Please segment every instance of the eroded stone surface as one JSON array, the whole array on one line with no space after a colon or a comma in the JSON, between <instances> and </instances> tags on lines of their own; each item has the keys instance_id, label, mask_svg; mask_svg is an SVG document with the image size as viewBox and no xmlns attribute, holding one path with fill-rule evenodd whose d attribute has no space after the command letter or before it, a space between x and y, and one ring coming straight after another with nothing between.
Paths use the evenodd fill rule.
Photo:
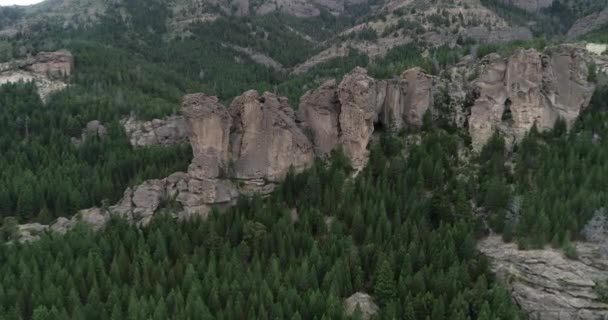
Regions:
<instances>
[{"instance_id":1,"label":"eroded stone surface","mask_svg":"<svg viewBox=\"0 0 608 320\"><path fill-rule=\"evenodd\" d=\"M73 69L74 59L72 54L64 49L56 52L40 52L34 57L22 60L15 60L5 63L0 63L0 84L23 82L34 82L38 90L38 92L43 102L47 101L50 95L67 87L67 83L62 79L72 74Z\"/></svg>"},{"instance_id":2,"label":"eroded stone surface","mask_svg":"<svg viewBox=\"0 0 608 320\"><path fill-rule=\"evenodd\" d=\"M552 128L557 120L561 118L570 126L588 104L596 85L588 81L588 68L583 49L575 46L563 45L553 48L549 48L543 54L533 49L524 50L520 49L508 58L503 58L494 54L484 58L482 72L478 80L474 83L476 100L472 107L469 122L469 130L474 148L480 150L495 131L499 131L510 145L521 141L535 124L540 131Z\"/></svg>"},{"instance_id":3,"label":"eroded stone surface","mask_svg":"<svg viewBox=\"0 0 608 320\"><path fill-rule=\"evenodd\" d=\"M362 318L362 319L367 320L379 312L379 307L375 303L373 299L369 294L361 292L357 292L345 300L344 305L345 310L346 314L350 316L354 314L358 307Z\"/></svg>"},{"instance_id":4,"label":"eroded stone surface","mask_svg":"<svg viewBox=\"0 0 608 320\"><path fill-rule=\"evenodd\" d=\"M125 129L130 142L133 147L168 146L183 143L187 141L187 137L185 121L182 116L171 116L164 119L156 119L149 121L143 121L139 120L133 116L122 120L121 123Z\"/></svg>"},{"instance_id":5,"label":"eroded stone surface","mask_svg":"<svg viewBox=\"0 0 608 320\"><path fill-rule=\"evenodd\" d=\"M481 252L490 258L492 269L510 290L512 296L516 303L534 319L545 320L577 319L597 319L608 316L608 304L600 302L594 290L594 286L601 281L608 279L608 257L597 250L597 246L587 243L577 243L576 247L579 255L579 260L568 260L561 251L552 249L521 251L517 249L517 245L504 243L499 236L493 236L479 242L478 247Z\"/></svg>"}]
</instances>

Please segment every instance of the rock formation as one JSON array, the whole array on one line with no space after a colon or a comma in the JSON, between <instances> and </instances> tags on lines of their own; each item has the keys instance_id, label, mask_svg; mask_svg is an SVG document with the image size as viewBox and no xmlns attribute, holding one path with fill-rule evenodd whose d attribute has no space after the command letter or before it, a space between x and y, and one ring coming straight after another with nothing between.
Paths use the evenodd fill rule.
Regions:
<instances>
[{"instance_id":1,"label":"rock formation","mask_svg":"<svg viewBox=\"0 0 608 320\"><path fill-rule=\"evenodd\" d=\"M552 249L519 251L516 244L505 244L499 237L493 236L481 241L478 246L479 250L490 258L493 270L509 289L514 300L521 308L529 314L531 319L548 320L573 319L602 319L608 315L608 304L600 302L594 290L595 285L608 279L608 256L598 252L595 245L587 243L580 243L576 244L579 260L568 260L561 251Z\"/></svg>"},{"instance_id":2,"label":"rock formation","mask_svg":"<svg viewBox=\"0 0 608 320\"><path fill-rule=\"evenodd\" d=\"M56 52L40 52L32 59L28 59L23 69L39 74L46 74L63 76L67 76L71 75L74 63L74 59L71 53L65 50L61 50Z\"/></svg>"},{"instance_id":3,"label":"rock formation","mask_svg":"<svg viewBox=\"0 0 608 320\"><path fill-rule=\"evenodd\" d=\"M427 74L421 68L415 68L405 71L398 79L378 80L372 79L364 68L356 68L344 77L342 81L338 86L333 80L326 82L319 88L308 92L302 97L298 115L298 119L313 143L317 155L324 156L331 152L338 144L342 144L345 153L355 169L361 169L365 165L367 157L367 148L376 126L379 126L393 132L397 132L405 128L421 128L423 115L433 107L433 97L437 87L437 82L435 78Z\"/></svg>"},{"instance_id":4,"label":"rock formation","mask_svg":"<svg viewBox=\"0 0 608 320\"><path fill-rule=\"evenodd\" d=\"M234 178L240 180L266 181L274 183L279 182L293 166L296 171L300 171L310 165L314 159L314 151L310 142L296 124L293 110L288 104L286 98L276 96L270 93L264 93L261 97L256 91L249 91L234 100L230 107L230 111L233 121L230 136L230 152L233 165Z\"/></svg>"},{"instance_id":5,"label":"rock formation","mask_svg":"<svg viewBox=\"0 0 608 320\"><path fill-rule=\"evenodd\" d=\"M149 121L144 121L138 120L133 116L121 120L121 123L125 129L130 142L133 147L168 146L186 142L187 138L185 121L182 116L171 116L164 119L156 119Z\"/></svg>"},{"instance_id":6,"label":"rock formation","mask_svg":"<svg viewBox=\"0 0 608 320\"><path fill-rule=\"evenodd\" d=\"M71 141L75 146L79 146L83 144L88 136L96 136L100 138L104 138L108 133L107 129L100 121L96 120L91 120L93 121L88 122L82 132L80 137L71 137Z\"/></svg>"},{"instance_id":7,"label":"rock formation","mask_svg":"<svg viewBox=\"0 0 608 320\"><path fill-rule=\"evenodd\" d=\"M341 110L339 118L339 122L341 133L340 138L340 142L343 146L345 154L351 161L352 166L357 169L363 168L367 158L367 147L374 131L374 122L376 115L376 110L375 110L377 95L375 80L367 75L367 71L361 68L357 68L349 74L345 76L338 88L338 95L341 105Z\"/></svg>"},{"instance_id":8,"label":"rock formation","mask_svg":"<svg viewBox=\"0 0 608 320\"><path fill-rule=\"evenodd\" d=\"M74 59L72 55L69 51L62 50L55 52L40 52L34 57L22 60L15 60L5 63L0 64L0 85L7 83L28 82L34 82L37 86L39 95L43 101L47 101L50 95L67 87L67 83L61 79L70 75L73 70Z\"/></svg>"},{"instance_id":9,"label":"rock formation","mask_svg":"<svg viewBox=\"0 0 608 320\"><path fill-rule=\"evenodd\" d=\"M570 126L588 104L596 85L588 81L588 67L584 49L569 45L562 46L547 49L543 54L531 48L527 50L519 49L511 57L503 58L495 54L484 58L481 75L474 83L474 94L477 98L472 107L469 122L469 128L474 148L479 150L495 131L499 131L511 145L522 140L535 124L540 131L552 128L556 121L561 118Z\"/></svg>"},{"instance_id":10,"label":"rock formation","mask_svg":"<svg viewBox=\"0 0 608 320\"><path fill-rule=\"evenodd\" d=\"M345 300L344 304L344 308L348 316L352 316L358 308L362 319L367 320L379 312L379 308L374 302L373 298L368 294L361 292L357 292Z\"/></svg>"},{"instance_id":11,"label":"rock formation","mask_svg":"<svg viewBox=\"0 0 608 320\"><path fill-rule=\"evenodd\" d=\"M309 137L315 149L316 154L322 156L328 155L339 143L339 139L340 129L339 125L340 105L337 93L337 85L335 80L329 80L322 84L318 89L312 90L304 94L301 98L297 117L303 130Z\"/></svg>"},{"instance_id":12,"label":"rock formation","mask_svg":"<svg viewBox=\"0 0 608 320\"><path fill-rule=\"evenodd\" d=\"M366 165L369 144L375 131L379 129L391 131L414 130L421 127L424 114L430 111L453 113L454 123L463 126L467 122L475 150L479 150L494 132L499 131L510 143L519 142L535 124L540 130L550 129L559 117L571 124L588 102L595 86L587 80L587 50L565 44L540 53L535 50L518 50L506 59L495 54L484 58L479 66L471 56L449 70L449 76L434 77L417 68L407 70L397 79L377 80L369 76L364 68L356 68L339 82L331 80L302 96L297 116L286 99L268 92L261 94L250 90L235 99L227 109L217 98L201 94L185 95L180 116L140 123L132 118L123 121L133 146L167 145L188 139L193 149L193 158L187 172L179 172L163 179L150 180L125 191L123 199L107 212L90 211L102 216L117 214L136 224L145 225L164 205L176 202L184 209L176 213L179 217L206 216L212 208L231 206L240 194L269 194L292 168L299 172L313 163L315 156L325 157L340 144L356 172ZM440 90L448 93L452 100L449 110L434 110L435 96ZM472 76L479 67L480 73L476 80ZM472 106L469 111L464 104L466 99ZM92 126L99 132L99 125L93 122Z\"/></svg>"}]
</instances>

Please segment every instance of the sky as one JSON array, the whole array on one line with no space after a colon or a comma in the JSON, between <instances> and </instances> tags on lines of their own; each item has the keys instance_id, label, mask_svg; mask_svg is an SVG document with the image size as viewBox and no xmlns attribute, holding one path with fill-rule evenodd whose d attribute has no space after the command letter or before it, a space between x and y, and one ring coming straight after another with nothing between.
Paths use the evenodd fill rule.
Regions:
<instances>
[{"instance_id":1,"label":"sky","mask_svg":"<svg viewBox=\"0 0 608 320\"><path fill-rule=\"evenodd\" d=\"M28 5L38 3L44 1L42 0L0 0L0 6L17 5Z\"/></svg>"}]
</instances>

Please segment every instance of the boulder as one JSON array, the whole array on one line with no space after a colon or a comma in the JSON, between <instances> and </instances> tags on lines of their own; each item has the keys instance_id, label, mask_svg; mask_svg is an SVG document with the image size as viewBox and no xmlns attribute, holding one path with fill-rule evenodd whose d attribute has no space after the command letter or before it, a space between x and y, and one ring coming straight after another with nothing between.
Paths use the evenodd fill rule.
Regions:
<instances>
[{"instance_id":1,"label":"boulder","mask_svg":"<svg viewBox=\"0 0 608 320\"><path fill-rule=\"evenodd\" d=\"M76 223L74 220L65 218L66 217L59 217L50 227L50 229L54 232L62 235L66 233L74 227Z\"/></svg>"},{"instance_id":2,"label":"boulder","mask_svg":"<svg viewBox=\"0 0 608 320\"><path fill-rule=\"evenodd\" d=\"M348 316L352 316L355 312L358 307L363 320L367 320L379 312L379 308L374 302L373 298L369 295L365 293L361 292L357 292L345 300L344 305L345 311Z\"/></svg>"},{"instance_id":3,"label":"boulder","mask_svg":"<svg viewBox=\"0 0 608 320\"><path fill-rule=\"evenodd\" d=\"M608 257L597 250L595 245L587 243L580 243L576 244L579 260L568 260L560 250L551 249L523 251L517 250L517 245L504 243L500 237L494 236L482 240L478 244L478 249L484 254L490 258L491 267L501 281L508 287L515 302L528 314L531 319L548 320L575 319L600 319L608 315L608 304L601 302L595 292L594 287L599 283L608 280Z\"/></svg>"},{"instance_id":4,"label":"boulder","mask_svg":"<svg viewBox=\"0 0 608 320\"><path fill-rule=\"evenodd\" d=\"M94 230L99 230L104 227L109 220L111 216L106 211L99 208L91 208L89 209L81 210L75 217L76 221L80 221L90 226ZM72 222L72 226L75 224Z\"/></svg>"}]
</instances>

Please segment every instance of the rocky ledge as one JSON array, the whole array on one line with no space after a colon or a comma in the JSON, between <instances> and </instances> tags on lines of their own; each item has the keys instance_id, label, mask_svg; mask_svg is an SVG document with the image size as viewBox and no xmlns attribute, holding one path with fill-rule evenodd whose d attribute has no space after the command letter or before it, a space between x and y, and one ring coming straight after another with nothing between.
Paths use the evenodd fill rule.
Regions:
<instances>
[{"instance_id":1,"label":"rocky ledge","mask_svg":"<svg viewBox=\"0 0 608 320\"><path fill-rule=\"evenodd\" d=\"M5 63L0 64L0 84L23 82L34 82L37 86L39 95L43 101L47 101L50 95L67 87L67 83L62 78L68 76L72 73L74 65L74 59L71 52L64 50L54 52L40 52L34 57L22 60L15 60Z\"/></svg>"},{"instance_id":2,"label":"rocky ledge","mask_svg":"<svg viewBox=\"0 0 608 320\"><path fill-rule=\"evenodd\" d=\"M500 237L492 236L479 242L478 249L484 254L490 258L492 268L499 278L509 289L514 300L523 310L529 314L531 319L547 320L580 319L603 319L608 316L608 304L599 301L594 289L597 284L608 279L608 257L600 251L598 246L591 243L577 243L578 260L567 259L561 251L553 249L519 251L516 244L503 242Z\"/></svg>"}]
</instances>

